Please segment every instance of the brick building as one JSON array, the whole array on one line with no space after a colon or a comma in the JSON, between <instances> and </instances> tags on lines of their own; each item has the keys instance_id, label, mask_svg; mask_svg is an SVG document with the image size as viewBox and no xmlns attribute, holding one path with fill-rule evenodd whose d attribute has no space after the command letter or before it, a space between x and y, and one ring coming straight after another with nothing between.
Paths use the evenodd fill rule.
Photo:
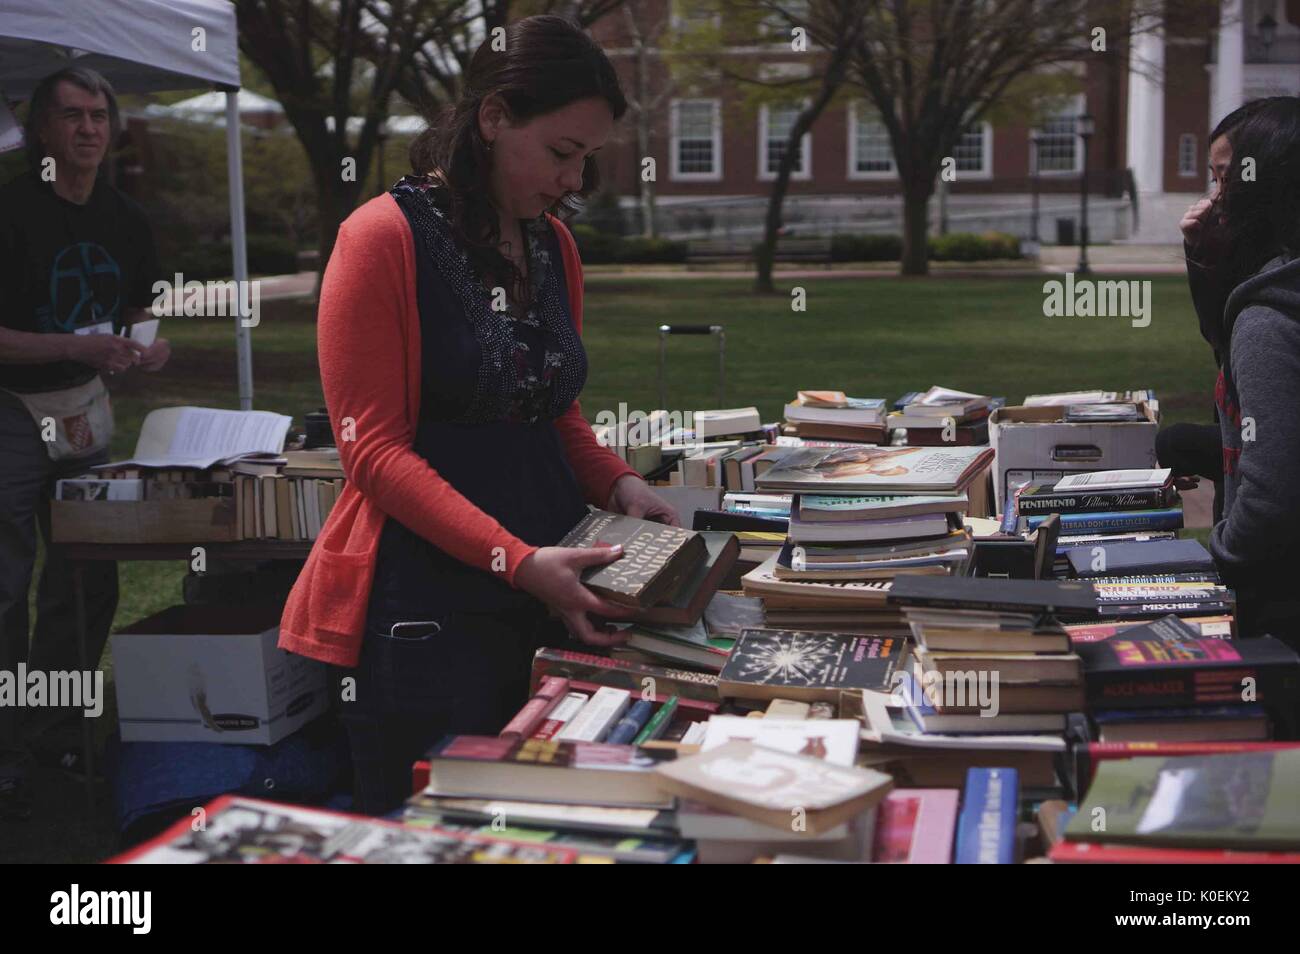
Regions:
<instances>
[{"instance_id":1,"label":"brick building","mask_svg":"<svg viewBox=\"0 0 1300 954\"><path fill-rule=\"evenodd\" d=\"M1039 125L981 122L966 132L955 150L957 177L944 200L932 202L932 218L943 214L951 230L999 229L1028 235L1032 192L1041 192L1039 228L1044 241L1070 235L1076 215L1084 156L1075 121L1084 112L1096 120L1088 152L1091 232L1094 240L1177 241L1177 217L1206 188L1207 134L1220 117L1248 98L1300 93L1300 0L1223 0L1220 9L1166 0L1162 24L1136 33L1130 46L1125 37L1111 37L1105 53L1093 53L1075 67L1080 91ZM665 235L750 234L756 230L795 110L778 106L743 110L741 91L719 80L673 91L653 116L648 154L656 158L657 223ZM852 88L826 108L803 142L786 205L786 222L799 231L897 231L898 187L888 137L864 94ZM636 211L641 161L633 118L629 114L601 164L606 181L628 211ZM773 33L725 50L724 57L759 57L771 73L817 69L818 54L793 54L786 34ZM624 14L618 10L592 26L592 34L610 54L628 91L635 91L637 62ZM651 37L647 62L650 90L662 89L670 74ZM642 22L656 22L671 0L640 4Z\"/></svg>"}]
</instances>

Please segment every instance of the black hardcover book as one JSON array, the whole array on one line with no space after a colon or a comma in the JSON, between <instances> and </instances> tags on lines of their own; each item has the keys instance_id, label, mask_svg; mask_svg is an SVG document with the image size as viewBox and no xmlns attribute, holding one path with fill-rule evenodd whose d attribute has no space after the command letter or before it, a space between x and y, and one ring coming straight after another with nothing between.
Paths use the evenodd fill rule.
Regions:
<instances>
[{"instance_id":1,"label":"black hardcover book","mask_svg":"<svg viewBox=\"0 0 1300 954\"><path fill-rule=\"evenodd\" d=\"M692 528L696 531L728 531L733 532L750 531L788 533L789 519L781 517L771 517L732 511L697 509L694 514Z\"/></svg>"},{"instance_id":2,"label":"black hardcover book","mask_svg":"<svg viewBox=\"0 0 1300 954\"><path fill-rule=\"evenodd\" d=\"M1174 600L1120 603L1104 603L1099 605L1097 614L1103 618L1118 619L1137 619L1156 618L1171 614L1203 616L1231 614L1236 610L1235 598L1218 600Z\"/></svg>"},{"instance_id":3,"label":"black hardcover book","mask_svg":"<svg viewBox=\"0 0 1300 954\"><path fill-rule=\"evenodd\" d=\"M1097 595L1091 584L1082 581L1056 580L1008 579L980 577L944 577L908 575L895 578L886 601L892 604L1019 613L1056 614L1074 617L1095 615L1097 608Z\"/></svg>"},{"instance_id":4,"label":"black hardcover book","mask_svg":"<svg viewBox=\"0 0 1300 954\"><path fill-rule=\"evenodd\" d=\"M606 598L619 604L642 609L673 597L683 581L691 576L707 560L707 547L702 537L693 531L600 510L592 510L556 546L588 548L617 544L623 547L624 555L613 562L585 569L581 576L585 585Z\"/></svg>"},{"instance_id":5,"label":"black hardcover book","mask_svg":"<svg viewBox=\"0 0 1300 954\"><path fill-rule=\"evenodd\" d=\"M1066 554L1073 576L1082 578L1169 573L1212 573L1217 571L1210 553L1195 539L1175 539L1118 543L1114 544L1098 543L1071 548ZM1093 551L1102 550L1099 558Z\"/></svg>"},{"instance_id":6,"label":"black hardcover book","mask_svg":"<svg viewBox=\"0 0 1300 954\"><path fill-rule=\"evenodd\" d=\"M906 427L906 443L911 446L966 446L983 445L989 443L988 419L985 418L972 423L958 426L949 431L944 427Z\"/></svg>"},{"instance_id":7,"label":"black hardcover book","mask_svg":"<svg viewBox=\"0 0 1300 954\"><path fill-rule=\"evenodd\" d=\"M1126 491L1071 492L1057 493L1054 489L1054 482L1041 482L1026 486L1017 497L1017 510L1020 515L1030 515L1048 513L1118 512L1151 509L1166 509L1173 505L1177 496L1171 484L1161 488Z\"/></svg>"},{"instance_id":8,"label":"black hardcover book","mask_svg":"<svg viewBox=\"0 0 1300 954\"><path fill-rule=\"evenodd\" d=\"M1202 638L1198 629L1171 614L1144 625L1127 629L1104 641L1074 644L1074 651L1082 658L1089 709L1126 709L1235 704L1253 702L1293 708L1300 693L1300 657L1280 641L1268 636L1242 640Z\"/></svg>"},{"instance_id":9,"label":"black hardcover book","mask_svg":"<svg viewBox=\"0 0 1300 954\"><path fill-rule=\"evenodd\" d=\"M792 630L764 629L744 629L718 677L719 694L724 697L760 700L779 698L803 701L828 701L838 703L840 691L867 689L892 692L895 675L905 658L907 639L900 637L867 636Z\"/></svg>"}]
</instances>

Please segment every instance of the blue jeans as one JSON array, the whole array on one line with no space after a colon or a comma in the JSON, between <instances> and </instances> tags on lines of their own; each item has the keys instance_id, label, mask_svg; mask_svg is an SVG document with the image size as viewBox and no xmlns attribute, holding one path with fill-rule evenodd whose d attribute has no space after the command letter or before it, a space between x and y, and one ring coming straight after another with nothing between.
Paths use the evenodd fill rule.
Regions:
<instances>
[{"instance_id":1,"label":"blue jeans","mask_svg":"<svg viewBox=\"0 0 1300 954\"><path fill-rule=\"evenodd\" d=\"M418 621L369 618L358 667L335 669L341 718L347 730L353 766L356 810L370 814L384 814L400 806L412 793L411 765L442 737L451 734L495 735L526 702L533 652L544 645L572 649L565 626L539 610L507 613L453 612ZM341 681L350 677L355 680L350 686Z\"/></svg>"}]
</instances>

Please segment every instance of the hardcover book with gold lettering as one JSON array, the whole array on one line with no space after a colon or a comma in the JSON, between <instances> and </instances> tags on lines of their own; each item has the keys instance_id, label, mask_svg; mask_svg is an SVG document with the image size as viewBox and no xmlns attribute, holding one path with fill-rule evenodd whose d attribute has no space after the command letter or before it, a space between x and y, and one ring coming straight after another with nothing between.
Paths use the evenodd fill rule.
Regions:
<instances>
[{"instance_id":1,"label":"hardcover book with gold lettering","mask_svg":"<svg viewBox=\"0 0 1300 954\"><path fill-rule=\"evenodd\" d=\"M621 605L643 609L672 598L683 583L695 573L707 559L707 546L698 532L600 510L591 510L557 545L563 547L592 548L602 546L622 545L623 557L609 563L588 568L581 573L584 584L603 597Z\"/></svg>"}]
</instances>

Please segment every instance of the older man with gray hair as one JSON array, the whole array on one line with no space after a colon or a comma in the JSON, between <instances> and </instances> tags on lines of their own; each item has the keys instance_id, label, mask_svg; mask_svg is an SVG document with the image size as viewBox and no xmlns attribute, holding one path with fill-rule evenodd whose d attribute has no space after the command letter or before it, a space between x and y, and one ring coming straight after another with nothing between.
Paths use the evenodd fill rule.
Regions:
<instances>
[{"instance_id":1,"label":"older man with gray hair","mask_svg":"<svg viewBox=\"0 0 1300 954\"><path fill-rule=\"evenodd\" d=\"M121 127L111 84L92 70L72 67L45 78L33 92L25 132L30 170L0 189L0 460L0 668L13 672L25 660L29 670L79 671L72 589L73 567L50 540L49 501L56 479L77 475L107 459L113 419L101 374L160 369L170 356L165 338L147 347L129 336L129 325L149 317L153 282L159 277L152 233L143 210L103 178L100 168ZM119 599L115 563L84 563L89 667L97 666ZM38 525L47 553L38 589L35 633L28 644L28 594L36 556ZM20 741L15 709L0 707L0 750L14 751Z\"/></svg>"}]
</instances>

